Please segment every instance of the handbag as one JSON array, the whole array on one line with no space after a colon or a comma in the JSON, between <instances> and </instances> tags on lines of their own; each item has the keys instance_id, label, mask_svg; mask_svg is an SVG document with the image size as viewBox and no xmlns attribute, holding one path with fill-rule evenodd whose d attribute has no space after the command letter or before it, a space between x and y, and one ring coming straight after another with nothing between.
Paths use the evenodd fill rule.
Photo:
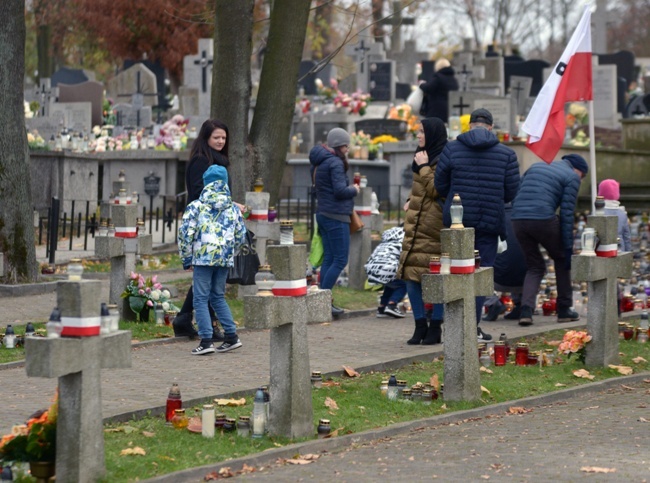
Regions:
<instances>
[{"instance_id":1,"label":"handbag","mask_svg":"<svg viewBox=\"0 0 650 483\"><path fill-rule=\"evenodd\" d=\"M251 285L255 285L255 279L260 263L258 255L256 252L254 240L255 235L249 230L246 234L246 240L234 257L234 266L230 267L226 281L228 284Z\"/></svg>"},{"instance_id":2,"label":"handbag","mask_svg":"<svg viewBox=\"0 0 650 483\"><path fill-rule=\"evenodd\" d=\"M361 230L365 226L361 219L361 218L356 211L353 211L351 215L350 216L350 234L356 233L357 231Z\"/></svg>"},{"instance_id":3,"label":"handbag","mask_svg":"<svg viewBox=\"0 0 650 483\"><path fill-rule=\"evenodd\" d=\"M422 105L424 96L424 92L417 86L409 95L407 99L406 98L406 102L411 108L413 113L419 113Z\"/></svg>"},{"instance_id":4,"label":"handbag","mask_svg":"<svg viewBox=\"0 0 650 483\"><path fill-rule=\"evenodd\" d=\"M309 261L312 267L317 268L321 266L323 262L324 256L324 249L321 236L318 229L318 225L314 216L314 233L312 237L310 248Z\"/></svg>"}]
</instances>

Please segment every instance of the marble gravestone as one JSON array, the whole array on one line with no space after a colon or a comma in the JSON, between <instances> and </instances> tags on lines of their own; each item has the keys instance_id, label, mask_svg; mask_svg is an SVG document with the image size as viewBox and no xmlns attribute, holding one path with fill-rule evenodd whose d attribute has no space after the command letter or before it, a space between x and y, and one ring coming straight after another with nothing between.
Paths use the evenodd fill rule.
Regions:
<instances>
[{"instance_id":1,"label":"marble gravestone","mask_svg":"<svg viewBox=\"0 0 650 483\"><path fill-rule=\"evenodd\" d=\"M213 39L207 38L203 38L198 40L198 54L185 56L183 62L183 73L184 79L183 86L197 89L199 99L198 106L199 110L198 115L204 118L210 117L211 101L211 92L213 61Z\"/></svg>"},{"instance_id":2,"label":"marble gravestone","mask_svg":"<svg viewBox=\"0 0 650 483\"><path fill-rule=\"evenodd\" d=\"M158 97L157 79L154 73L142 63L137 63L119 73L107 82L107 92L109 96L116 100L123 102L133 102L133 96L136 94L142 94L142 105L151 107L157 105Z\"/></svg>"},{"instance_id":3,"label":"marble gravestone","mask_svg":"<svg viewBox=\"0 0 650 483\"><path fill-rule=\"evenodd\" d=\"M58 101L62 103L87 102L91 103L91 122L93 126L101 126L103 123L103 109L104 87L101 83L94 81L88 81L74 85L70 85L59 83L58 88L59 92Z\"/></svg>"},{"instance_id":4,"label":"marble gravestone","mask_svg":"<svg viewBox=\"0 0 650 483\"><path fill-rule=\"evenodd\" d=\"M51 117L61 116L63 120L63 127L76 132L90 133L92 126L92 104L89 102L72 102L68 103L53 103L50 108Z\"/></svg>"},{"instance_id":5,"label":"marble gravestone","mask_svg":"<svg viewBox=\"0 0 650 483\"><path fill-rule=\"evenodd\" d=\"M510 97L515 100L517 115L523 116L526 115L527 100L530 96L531 89L533 81L532 77L514 76L514 75L510 77L510 85L509 89Z\"/></svg>"}]
</instances>

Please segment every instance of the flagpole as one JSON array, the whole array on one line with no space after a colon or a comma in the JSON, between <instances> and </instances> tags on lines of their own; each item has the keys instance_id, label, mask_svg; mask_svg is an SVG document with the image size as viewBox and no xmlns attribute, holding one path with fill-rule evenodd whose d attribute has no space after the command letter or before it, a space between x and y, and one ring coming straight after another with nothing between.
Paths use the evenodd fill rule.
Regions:
<instances>
[{"instance_id":1,"label":"flagpole","mask_svg":"<svg viewBox=\"0 0 650 483\"><path fill-rule=\"evenodd\" d=\"M595 137L594 114L594 100L588 101L589 113L589 127L590 165L591 195L591 214L595 213L595 201L597 193L597 177L596 168Z\"/></svg>"}]
</instances>

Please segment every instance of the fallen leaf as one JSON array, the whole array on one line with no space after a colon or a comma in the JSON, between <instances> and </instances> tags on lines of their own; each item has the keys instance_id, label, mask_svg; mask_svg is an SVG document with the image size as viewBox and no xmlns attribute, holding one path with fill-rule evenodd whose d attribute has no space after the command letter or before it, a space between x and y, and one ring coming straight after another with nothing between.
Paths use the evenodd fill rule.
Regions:
<instances>
[{"instance_id":1,"label":"fallen leaf","mask_svg":"<svg viewBox=\"0 0 650 483\"><path fill-rule=\"evenodd\" d=\"M489 390L483 386L481 386L481 391L487 393L487 394L491 394Z\"/></svg>"},{"instance_id":2,"label":"fallen leaf","mask_svg":"<svg viewBox=\"0 0 650 483\"><path fill-rule=\"evenodd\" d=\"M334 387L339 386L342 384L339 382L337 382L330 380L322 382L322 386L329 387Z\"/></svg>"},{"instance_id":3,"label":"fallen leaf","mask_svg":"<svg viewBox=\"0 0 650 483\"><path fill-rule=\"evenodd\" d=\"M241 474L251 473L256 471L256 469L254 466L250 466L244 463L241 470L240 471Z\"/></svg>"},{"instance_id":4,"label":"fallen leaf","mask_svg":"<svg viewBox=\"0 0 650 483\"><path fill-rule=\"evenodd\" d=\"M508 413L513 414L524 414L532 411L532 410L524 408L525 407L511 407L508 409Z\"/></svg>"},{"instance_id":5,"label":"fallen leaf","mask_svg":"<svg viewBox=\"0 0 650 483\"><path fill-rule=\"evenodd\" d=\"M413 461L415 460L414 456L410 456L408 459L409 461Z\"/></svg>"},{"instance_id":6,"label":"fallen leaf","mask_svg":"<svg viewBox=\"0 0 650 483\"><path fill-rule=\"evenodd\" d=\"M573 371L573 375L579 378L586 378L590 380L592 380L596 377L592 375L586 370L584 369L581 369Z\"/></svg>"},{"instance_id":7,"label":"fallen leaf","mask_svg":"<svg viewBox=\"0 0 650 483\"><path fill-rule=\"evenodd\" d=\"M481 478L486 480L491 478L490 477L489 475L488 475L481 475Z\"/></svg>"},{"instance_id":8,"label":"fallen leaf","mask_svg":"<svg viewBox=\"0 0 650 483\"><path fill-rule=\"evenodd\" d=\"M483 366L480 366L480 372L484 372L489 374L493 374L493 371Z\"/></svg>"},{"instance_id":9,"label":"fallen leaf","mask_svg":"<svg viewBox=\"0 0 650 483\"><path fill-rule=\"evenodd\" d=\"M365 411L366 408L363 406L358 406L358 409L362 410L360 411Z\"/></svg>"},{"instance_id":10,"label":"fallen leaf","mask_svg":"<svg viewBox=\"0 0 650 483\"><path fill-rule=\"evenodd\" d=\"M246 404L246 402L245 398L240 398L242 399L214 399L214 402L219 406L242 406Z\"/></svg>"},{"instance_id":11,"label":"fallen leaf","mask_svg":"<svg viewBox=\"0 0 650 483\"><path fill-rule=\"evenodd\" d=\"M146 451L143 448L139 447L135 447L131 448L128 448L121 450L120 455L142 455L142 456L146 455Z\"/></svg>"},{"instance_id":12,"label":"fallen leaf","mask_svg":"<svg viewBox=\"0 0 650 483\"><path fill-rule=\"evenodd\" d=\"M297 459L288 459L287 458L286 463L296 465L304 465L309 464L314 462L313 460Z\"/></svg>"},{"instance_id":13,"label":"fallen leaf","mask_svg":"<svg viewBox=\"0 0 650 483\"><path fill-rule=\"evenodd\" d=\"M223 468L219 469L218 474L221 478L226 478L233 477L234 475L234 473L232 472L230 467L221 467Z\"/></svg>"},{"instance_id":14,"label":"fallen leaf","mask_svg":"<svg viewBox=\"0 0 650 483\"><path fill-rule=\"evenodd\" d=\"M332 324L329 322L325 322L320 324L322 326L328 326Z\"/></svg>"},{"instance_id":15,"label":"fallen leaf","mask_svg":"<svg viewBox=\"0 0 650 483\"><path fill-rule=\"evenodd\" d=\"M154 432L144 431L142 432L143 436L148 437L154 437L155 435L155 433Z\"/></svg>"},{"instance_id":16,"label":"fallen leaf","mask_svg":"<svg viewBox=\"0 0 650 483\"><path fill-rule=\"evenodd\" d=\"M591 473L612 473L616 472L616 468L591 467L585 466L586 467L581 467L581 471Z\"/></svg>"},{"instance_id":17,"label":"fallen leaf","mask_svg":"<svg viewBox=\"0 0 650 483\"><path fill-rule=\"evenodd\" d=\"M624 375L628 375L633 373L633 369L630 366L616 365L611 364L607 367L617 370L620 374Z\"/></svg>"},{"instance_id":18,"label":"fallen leaf","mask_svg":"<svg viewBox=\"0 0 650 483\"><path fill-rule=\"evenodd\" d=\"M554 340L552 341L548 341L544 342L548 345L553 346L558 346L563 342L559 340Z\"/></svg>"},{"instance_id":19,"label":"fallen leaf","mask_svg":"<svg viewBox=\"0 0 650 483\"><path fill-rule=\"evenodd\" d=\"M117 427L119 428L110 428L104 429L105 434L106 433L110 433L123 432L123 428L121 427Z\"/></svg>"},{"instance_id":20,"label":"fallen leaf","mask_svg":"<svg viewBox=\"0 0 650 483\"><path fill-rule=\"evenodd\" d=\"M320 455L316 454L313 454L309 453L311 454L306 454L301 456L301 459L310 460L315 460L319 459Z\"/></svg>"},{"instance_id":21,"label":"fallen leaf","mask_svg":"<svg viewBox=\"0 0 650 483\"><path fill-rule=\"evenodd\" d=\"M444 409L444 410L448 409L446 405L447 404L443 404L440 409Z\"/></svg>"},{"instance_id":22,"label":"fallen leaf","mask_svg":"<svg viewBox=\"0 0 650 483\"><path fill-rule=\"evenodd\" d=\"M164 455L158 457L161 459L162 459L170 461L176 461L176 459L172 457Z\"/></svg>"},{"instance_id":23,"label":"fallen leaf","mask_svg":"<svg viewBox=\"0 0 650 483\"><path fill-rule=\"evenodd\" d=\"M641 417L637 420L640 422L649 422L648 420L642 417Z\"/></svg>"},{"instance_id":24,"label":"fallen leaf","mask_svg":"<svg viewBox=\"0 0 650 483\"><path fill-rule=\"evenodd\" d=\"M335 429L337 430L332 431L327 435L324 438L324 439L337 437L340 430L344 429L344 427L340 428Z\"/></svg>"},{"instance_id":25,"label":"fallen leaf","mask_svg":"<svg viewBox=\"0 0 650 483\"><path fill-rule=\"evenodd\" d=\"M348 377L359 377L360 375L357 371L350 367L345 365L343 365L344 370Z\"/></svg>"},{"instance_id":26,"label":"fallen leaf","mask_svg":"<svg viewBox=\"0 0 650 483\"><path fill-rule=\"evenodd\" d=\"M555 387L566 387L566 384L561 383L557 383L556 382Z\"/></svg>"},{"instance_id":27,"label":"fallen leaf","mask_svg":"<svg viewBox=\"0 0 650 483\"><path fill-rule=\"evenodd\" d=\"M647 362L647 360L640 356L633 358L632 361L637 364L641 363L642 362Z\"/></svg>"},{"instance_id":28,"label":"fallen leaf","mask_svg":"<svg viewBox=\"0 0 650 483\"><path fill-rule=\"evenodd\" d=\"M337 410L338 408L337 403L333 399L328 396L325 400L325 406L332 410Z\"/></svg>"},{"instance_id":29,"label":"fallen leaf","mask_svg":"<svg viewBox=\"0 0 650 483\"><path fill-rule=\"evenodd\" d=\"M430 379L430 385L437 390L438 392L440 388L440 384L439 379L437 374L433 374L431 378Z\"/></svg>"}]
</instances>

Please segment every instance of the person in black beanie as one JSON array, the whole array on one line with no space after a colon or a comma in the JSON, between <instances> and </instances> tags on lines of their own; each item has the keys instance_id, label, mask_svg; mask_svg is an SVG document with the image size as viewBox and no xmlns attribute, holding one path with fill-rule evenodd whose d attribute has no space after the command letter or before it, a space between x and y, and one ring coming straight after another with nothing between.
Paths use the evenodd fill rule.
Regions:
<instances>
[{"instance_id":1,"label":"person in black beanie","mask_svg":"<svg viewBox=\"0 0 650 483\"><path fill-rule=\"evenodd\" d=\"M540 283L546 271L546 265L538 245L542 245L554 263L557 287L557 322L579 321L579 315L572 309L571 260L573 249L573 236L574 212L581 181L588 173L588 163L578 154L569 154L551 163L539 162L532 165L523 175L519 191L513 202L512 223L517 238L526 259L527 270L523 288L522 302L519 325L529 326L533 323L532 316ZM555 215L559 207L561 213Z\"/></svg>"},{"instance_id":2,"label":"person in black beanie","mask_svg":"<svg viewBox=\"0 0 650 483\"><path fill-rule=\"evenodd\" d=\"M190 159L185 174L188 196L187 205L198 199L204 187L203 175L210 166L217 165L224 167L228 171L230 164L228 157L228 127L218 119L209 119L204 122L191 148ZM182 307L172 324L176 337L188 336L193 339L198 333L192 324L193 314L193 290L190 286ZM209 307L210 316L214 327L213 342L223 341L223 332L218 328L216 315L213 309Z\"/></svg>"}]
</instances>

